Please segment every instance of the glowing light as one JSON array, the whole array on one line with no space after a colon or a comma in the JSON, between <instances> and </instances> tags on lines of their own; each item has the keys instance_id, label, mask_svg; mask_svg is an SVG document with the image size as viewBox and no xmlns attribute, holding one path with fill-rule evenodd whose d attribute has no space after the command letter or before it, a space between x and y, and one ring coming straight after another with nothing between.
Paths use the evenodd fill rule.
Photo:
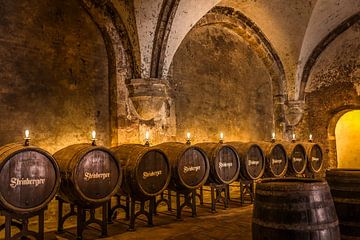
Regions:
<instances>
[{"instance_id":1,"label":"glowing light","mask_svg":"<svg viewBox=\"0 0 360 240\"><path fill-rule=\"evenodd\" d=\"M186 135L186 140L190 140L191 139L191 135L190 132L187 132Z\"/></svg>"},{"instance_id":2,"label":"glowing light","mask_svg":"<svg viewBox=\"0 0 360 240\"><path fill-rule=\"evenodd\" d=\"M220 132L220 141L223 141L224 139L224 133L222 132Z\"/></svg>"},{"instance_id":3,"label":"glowing light","mask_svg":"<svg viewBox=\"0 0 360 240\"><path fill-rule=\"evenodd\" d=\"M272 138L274 141L276 137L275 132L272 132Z\"/></svg>"},{"instance_id":4,"label":"glowing light","mask_svg":"<svg viewBox=\"0 0 360 240\"><path fill-rule=\"evenodd\" d=\"M96 138L96 131L92 131L92 140L95 140Z\"/></svg>"},{"instance_id":5,"label":"glowing light","mask_svg":"<svg viewBox=\"0 0 360 240\"><path fill-rule=\"evenodd\" d=\"M294 132L292 135L292 140L295 141L296 140L296 136Z\"/></svg>"},{"instance_id":6,"label":"glowing light","mask_svg":"<svg viewBox=\"0 0 360 240\"><path fill-rule=\"evenodd\" d=\"M312 141L313 139L313 137L311 133L309 136L309 141Z\"/></svg>"},{"instance_id":7,"label":"glowing light","mask_svg":"<svg viewBox=\"0 0 360 240\"><path fill-rule=\"evenodd\" d=\"M149 141L150 135L149 131L147 130L146 129L145 136L145 140L148 141Z\"/></svg>"},{"instance_id":8,"label":"glowing light","mask_svg":"<svg viewBox=\"0 0 360 240\"><path fill-rule=\"evenodd\" d=\"M30 133L28 129L26 129L25 132L25 139L29 139Z\"/></svg>"}]
</instances>

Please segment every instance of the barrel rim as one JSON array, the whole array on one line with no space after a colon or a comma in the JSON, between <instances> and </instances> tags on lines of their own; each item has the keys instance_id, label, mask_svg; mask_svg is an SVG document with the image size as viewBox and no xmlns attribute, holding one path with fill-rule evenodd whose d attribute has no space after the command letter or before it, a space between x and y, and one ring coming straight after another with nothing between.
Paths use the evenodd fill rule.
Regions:
<instances>
[{"instance_id":1,"label":"barrel rim","mask_svg":"<svg viewBox=\"0 0 360 240\"><path fill-rule=\"evenodd\" d=\"M308 148L306 152L307 158L307 164L310 169L311 170L315 173L320 173L323 167L324 161L324 156L322 148L320 144L316 143L311 143ZM321 160L321 164L318 170L314 169L314 168L311 163L311 159L310 158L311 152L314 147L318 147L321 153L322 158Z\"/></svg>"},{"instance_id":2,"label":"barrel rim","mask_svg":"<svg viewBox=\"0 0 360 240\"><path fill-rule=\"evenodd\" d=\"M144 148L140 153L136 159L137 159L136 164L135 179L136 177L136 184L143 195L150 197L157 196L167 188L171 180L171 165L169 160L165 153L161 149L152 147L148 148ZM138 167L140 162L146 153L150 152L151 151L155 151L161 153L166 160L168 168L168 175L165 183L161 190L155 193L149 193L146 191L144 189L139 183L139 177L137 173Z\"/></svg>"},{"instance_id":3,"label":"barrel rim","mask_svg":"<svg viewBox=\"0 0 360 240\"><path fill-rule=\"evenodd\" d=\"M327 181L319 179L305 178L293 177L290 177L286 178L268 178L262 179L257 182L256 188L260 190L265 190L263 189L275 191L278 190L282 191L285 189L288 191L307 191L318 190L320 186L321 187L325 188L329 188ZM276 184L278 183L291 183L289 184Z\"/></svg>"},{"instance_id":4,"label":"barrel rim","mask_svg":"<svg viewBox=\"0 0 360 240\"><path fill-rule=\"evenodd\" d=\"M228 181L225 180L221 178L218 172L218 168L214 167L214 169L216 173L216 178L221 182L224 184L230 184L235 181L239 178L240 170L241 166L240 165L240 158L239 154L236 150L236 148L226 143L218 143L214 149L213 153L212 154L212 158L215 160L217 157L220 150L226 147L230 148L232 150L236 157L237 162L236 160L238 166L234 175L233 178Z\"/></svg>"},{"instance_id":5,"label":"barrel rim","mask_svg":"<svg viewBox=\"0 0 360 240\"><path fill-rule=\"evenodd\" d=\"M77 158L78 159L74 167L74 170L71 179L74 184L74 188L75 188L77 195L82 199L80 200L85 200L86 202L95 204L102 203L107 201L114 195L118 192L122 181L122 170L118 160L117 159L111 151L105 147L88 144L88 146L77 154L74 154L73 158ZM94 199L87 197L79 187L78 184L77 177L76 179L79 164L80 164L82 158L89 153L96 150L100 150L105 152L109 154L113 159L116 164L118 171L118 177L116 186L113 190L107 197L100 199Z\"/></svg>"},{"instance_id":6,"label":"barrel rim","mask_svg":"<svg viewBox=\"0 0 360 240\"><path fill-rule=\"evenodd\" d=\"M305 171L307 167L308 162L307 159L307 153L306 149L303 144L299 143L295 143L291 148L291 153L289 157L290 157L291 167L293 171L297 174L303 174ZM302 149L305 155L305 160L304 158L305 163L300 171L297 171L293 166L293 160L292 162L294 151L297 146L300 146Z\"/></svg>"},{"instance_id":7,"label":"barrel rim","mask_svg":"<svg viewBox=\"0 0 360 240\"><path fill-rule=\"evenodd\" d=\"M46 205L54 198L58 191L60 186L61 180L60 170L57 162L53 156L47 151L39 147L35 146L26 146L19 144L14 143L14 147L18 146L19 147L23 147L19 149L12 152L8 155L6 156L6 160L1 162L0 167L0 171L8 161L17 154L18 154L27 150L29 150L37 152L46 156L50 161L54 167L55 177L55 184L53 190L48 197L37 206L36 207L26 208L20 208L13 205L6 201L4 197L0 193L0 201L4 206L6 208L12 211L19 213L35 212L42 209L46 208Z\"/></svg>"},{"instance_id":8,"label":"barrel rim","mask_svg":"<svg viewBox=\"0 0 360 240\"><path fill-rule=\"evenodd\" d=\"M274 174L274 173L271 162L270 164L269 162L269 167L271 171L271 174L275 176L276 177L281 177L285 176L286 173L288 169L289 161L287 155L286 150L283 144L282 144L278 142L273 142L275 143L270 143L269 150L265 153L266 161L270 161L271 157L272 156L270 156L273 151L275 147L280 147L285 155L285 159L284 159L286 162L283 171L279 174Z\"/></svg>"},{"instance_id":9,"label":"barrel rim","mask_svg":"<svg viewBox=\"0 0 360 240\"><path fill-rule=\"evenodd\" d=\"M185 153L191 149L194 149L200 152L203 157L204 157L205 161L206 169L204 175L204 177L200 183L195 186L191 186L185 183L183 179L180 176L180 170L178 167L177 170L178 178L183 185L187 188L193 190L191 189L196 189L204 185L208 179L209 174L210 170L210 165L208 157L205 151L199 147L197 146L191 145L193 146L189 146L182 151L179 158L178 157L177 165L180 160L184 155Z\"/></svg>"}]
</instances>

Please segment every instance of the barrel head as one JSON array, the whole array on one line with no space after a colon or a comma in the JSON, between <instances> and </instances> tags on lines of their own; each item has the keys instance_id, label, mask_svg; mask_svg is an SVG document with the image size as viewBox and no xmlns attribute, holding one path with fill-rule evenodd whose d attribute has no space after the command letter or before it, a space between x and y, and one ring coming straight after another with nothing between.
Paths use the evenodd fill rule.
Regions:
<instances>
[{"instance_id":1,"label":"barrel head","mask_svg":"<svg viewBox=\"0 0 360 240\"><path fill-rule=\"evenodd\" d=\"M207 178L208 172L208 162L206 156L202 152L195 148L189 147L183 154L179 160L178 165L178 174L181 179L185 185L191 187L195 187L199 186L203 181L204 183L204 178Z\"/></svg>"},{"instance_id":2,"label":"barrel head","mask_svg":"<svg viewBox=\"0 0 360 240\"><path fill-rule=\"evenodd\" d=\"M228 184L235 180L238 176L239 170L239 162L238 157L236 153L231 147L227 146L223 146L219 151L214 162L215 166L214 166L218 176L223 182L224 183Z\"/></svg>"},{"instance_id":3,"label":"barrel head","mask_svg":"<svg viewBox=\"0 0 360 240\"><path fill-rule=\"evenodd\" d=\"M287 163L287 158L285 149L281 146L283 145L276 144L271 150L268 161L270 161L270 166L272 174L277 177L280 176L281 176L286 173Z\"/></svg>"},{"instance_id":4,"label":"barrel head","mask_svg":"<svg viewBox=\"0 0 360 240\"><path fill-rule=\"evenodd\" d=\"M165 155L161 152L157 150L150 150L143 155L141 159L139 159L136 175L137 181L140 188L146 196L154 196L158 194L166 188L169 182L170 168L169 163Z\"/></svg>"},{"instance_id":5,"label":"barrel head","mask_svg":"<svg viewBox=\"0 0 360 240\"><path fill-rule=\"evenodd\" d=\"M297 173L303 173L306 167L306 154L305 150L303 146L299 144L297 144L294 148L291 155L291 159L293 170Z\"/></svg>"},{"instance_id":6,"label":"barrel head","mask_svg":"<svg viewBox=\"0 0 360 240\"><path fill-rule=\"evenodd\" d=\"M105 151L100 149L96 149L86 153L80 160L76 168L75 175L75 180L77 184L78 189L86 198L91 199L101 199L109 197L114 190L114 189L118 187L117 185L120 173L116 160L112 155Z\"/></svg>"},{"instance_id":7,"label":"barrel head","mask_svg":"<svg viewBox=\"0 0 360 240\"><path fill-rule=\"evenodd\" d=\"M252 145L249 149L244 157L245 157L245 166L247 170L248 175L253 179L255 179L259 178L263 175L265 166L264 157L263 153L260 147L256 145Z\"/></svg>"},{"instance_id":8,"label":"barrel head","mask_svg":"<svg viewBox=\"0 0 360 240\"><path fill-rule=\"evenodd\" d=\"M57 172L53 161L49 159L49 157L42 153L34 150L24 150L14 154L4 164L0 173L0 190L3 201L5 203L11 207L11 209L17 208L23 210L35 208L44 203L49 198L57 184Z\"/></svg>"},{"instance_id":9,"label":"barrel head","mask_svg":"<svg viewBox=\"0 0 360 240\"><path fill-rule=\"evenodd\" d=\"M314 172L318 172L321 170L323 162L323 156L321 148L319 145L315 144L316 145L313 145L311 149L310 154L308 157L309 159L309 163L311 168Z\"/></svg>"}]
</instances>

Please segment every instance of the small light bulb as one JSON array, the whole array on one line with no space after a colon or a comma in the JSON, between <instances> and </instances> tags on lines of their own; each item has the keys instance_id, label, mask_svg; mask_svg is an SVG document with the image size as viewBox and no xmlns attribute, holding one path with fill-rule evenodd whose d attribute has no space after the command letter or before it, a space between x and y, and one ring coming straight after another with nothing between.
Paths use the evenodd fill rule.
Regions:
<instances>
[{"instance_id":1,"label":"small light bulb","mask_svg":"<svg viewBox=\"0 0 360 240\"><path fill-rule=\"evenodd\" d=\"M224 136L223 132L220 132L220 141L223 141L224 140Z\"/></svg>"},{"instance_id":2,"label":"small light bulb","mask_svg":"<svg viewBox=\"0 0 360 240\"><path fill-rule=\"evenodd\" d=\"M275 132L272 132L272 139L275 139L276 137Z\"/></svg>"},{"instance_id":3,"label":"small light bulb","mask_svg":"<svg viewBox=\"0 0 360 240\"><path fill-rule=\"evenodd\" d=\"M25 132L25 139L29 139L29 137L30 133L28 129L26 129Z\"/></svg>"},{"instance_id":4,"label":"small light bulb","mask_svg":"<svg viewBox=\"0 0 360 240\"><path fill-rule=\"evenodd\" d=\"M313 139L313 137L311 133L309 136L309 140L312 141Z\"/></svg>"},{"instance_id":5,"label":"small light bulb","mask_svg":"<svg viewBox=\"0 0 360 240\"><path fill-rule=\"evenodd\" d=\"M92 140L95 140L96 138L96 131L92 131Z\"/></svg>"},{"instance_id":6,"label":"small light bulb","mask_svg":"<svg viewBox=\"0 0 360 240\"><path fill-rule=\"evenodd\" d=\"M296 135L294 133L292 136L292 140L296 140Z\"/></svg>"},{"instance_id":7,"label":"small light bulb","mask_svg":"<svg viewBox=\"0 0 360 240\"><path fill-rule=\"evenodd\" d=\"M190 140L191 139L191 135L190 132L187 132L186 137L187 140Z\"/></svg>"},{"instance_id":8,"label":"small light bulb","mask_svg":"<svg viewBox=\"0 0 360 240\"><path fill-rule=\"evenodd\" d=\"M149 141L147 140L149 140L149 135L150 137L149 132L147 129L145 135L145 140Z\"/></svg>"}]
</instances>

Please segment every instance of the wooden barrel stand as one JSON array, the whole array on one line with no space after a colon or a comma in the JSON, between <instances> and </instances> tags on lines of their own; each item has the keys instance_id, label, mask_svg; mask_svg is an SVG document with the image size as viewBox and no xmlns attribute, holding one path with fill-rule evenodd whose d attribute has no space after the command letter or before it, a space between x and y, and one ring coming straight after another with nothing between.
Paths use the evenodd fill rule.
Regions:
<instances>
[{"instance_id":1,"label":"wooden barrel stand","mask_svg":"<svg viewBox=\"0 0 360 240\"><path fill-rule=\"evenodd\" d=\"M115 194L114 197L116 202L114 206L112 206L112 204L111 199L108 203L108 223L112 224L114 219L115 220L119 210L123 210L125 213L125 220L129 220L130 218L130 196L128 195L124 196L120 195L121 194ZM122 197L126 198L123 201L125 204L122 203L122 198Z\"/></svg>"},{"instance_id":2,"label":"wooden barrel stand","mask_svg":"<svg viewBox=\"0 0 360 240\"><path fill-rule=\"evenodd\" d=\"M204 200L203 202L204 196L204 191L210 191L210 195L211 203L210 201L211 207L210 206L211 210L212 213L216 213L216 208L217 204L219 204L223 205L224 209L230 208L229 207L229 186L230 185L226 184L209 183L208 186L211 190L205 189L202 186L199 190L199 192L198 196L200 200L200 204L204 206Z\"/></svg>"},{"instance_id":3,"label":"wooden barrel stand","mask_svg":"<svg viewBox=\"0 0 360 240\"><path fill-rule=\"evenodd\" d=\"M109 205L105 202L100 205L95 206L93 205L84 206L74 203L70 203L59 196L57 196L56 199L58 202L58 220L57 233L64 233L65 231L63 226L66 220L72 216L76 216L77 220L77 224L76 239L80 240L83 239L82 235L87 226L91 224L96 224L100 226L101 237L107 237L107 205ZM95 215L96 208L102 208L102 219L97 219ZM65 203L70 205L70 211L64 215L63 207ZM86 212L90 213L89 219L86 219Z\"/></svg>"}]
</instances>

